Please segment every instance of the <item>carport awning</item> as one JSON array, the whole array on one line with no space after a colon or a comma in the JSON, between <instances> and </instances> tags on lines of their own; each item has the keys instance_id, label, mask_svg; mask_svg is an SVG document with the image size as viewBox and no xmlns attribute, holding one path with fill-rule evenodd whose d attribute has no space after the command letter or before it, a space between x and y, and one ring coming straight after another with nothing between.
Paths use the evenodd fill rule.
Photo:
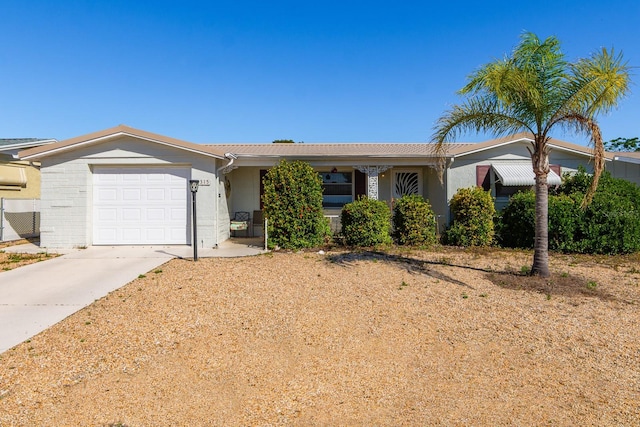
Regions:
<instances>
[{"instance_id":1,"label":"carport awning","mask_svg":"<svg viewBox=\"0 0 640 427\"><path fill-rule=\"evenodd\" d=\"M531 186L535 185L535 175L531 164L492 164L492 167L495 172L500 183L504 186ZM548 185L561 185L561 178L554 171L550 171L547 178Z\"/></svg>"}]
</instances>

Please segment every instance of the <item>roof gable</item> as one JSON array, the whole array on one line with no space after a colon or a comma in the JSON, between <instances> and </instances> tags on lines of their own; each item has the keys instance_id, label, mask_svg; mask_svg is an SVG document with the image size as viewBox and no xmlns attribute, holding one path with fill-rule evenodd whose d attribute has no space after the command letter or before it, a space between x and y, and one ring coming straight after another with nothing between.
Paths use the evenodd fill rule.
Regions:
<instances>
[{"instance_id":1,"label":"roof gable","mask_svg":"<svg viewBox=\"0 0 640 427\"><path fill-rule=\"evenodd\" d=\"M60 153L72 151L76 149L118 138L123 136L127 136L175 148L220 159L224 158L224 152L220 152L208 146L196 144L148 132L123 125L120 125L115 127L96 132L62 141L50 145L24 150L19 153L20 158L25 160L38 159Z\"/></svg>"},{"instance_id":2,"label":"roof gable","mask_svg":"<svg viewBox=\"0 0 640 427\"><path fill-rule=\"evenodd\" d=\"M479 143L460 144L456 147L451 147L452 149L447 152L447 157L460 157L500 147L512 144L524 142L534 143L533 135L526 133L520 133L505 137L490 140ZM550 138L548 142L549 147L553 150L565 151L588 157L593 157L593 152L591 148L571 143L554 138ZM612 160L614 156L610 153L605 153L606 160Z\"/></svg>"}]
</instances>

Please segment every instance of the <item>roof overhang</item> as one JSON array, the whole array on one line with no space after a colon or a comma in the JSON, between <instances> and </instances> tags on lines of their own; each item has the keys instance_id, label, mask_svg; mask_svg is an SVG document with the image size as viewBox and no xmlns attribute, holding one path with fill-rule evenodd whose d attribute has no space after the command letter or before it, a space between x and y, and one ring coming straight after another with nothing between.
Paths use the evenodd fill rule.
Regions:
<instances>
[{"instance_id":1,"label":"roof overhang","mask_svg":"<svg viewBox=\"0 0 640 427\"><path fill-rule=\"evenodd\" d=\"M516 143L525 143L534 144L534 139L528 134L524 133L487 141L479 143L467 144L462 145L450 154L452 158L461 157L496 148ZM554 138L550 138L547 143L548 147L554 150L565 152L587 157L593 157L593 150L587 147L559 140ZM613 156L609 153L605 153L605 161L609 161L613 160Z\"/></svg>"},{"instance_id":2,"label":"roof overhang","mask_svg":"<svg viewBox=\"0 0 640 427\"><path fill-rule=\"evenodd\" d=\"M84 147L120 138L126 136L194 153L219 159L225 159L224 153L212 149L204 145L200 145L140 130L123 125L90 134L62 141L49 145L26 150L19 153L20 160L34 160L78 149Z\"/></svg>"},{"instance_id":3,"label":"roof overhang","mask_svg":"<svg viewBox=\"0 0 640 427\"><path fill-rule=\"evenodd\" d=\"M20 139L19 142L7 144L0 145L0 152L3 152L30 149L28 148L39 147L45 145L56 143L58 141L55 139L37 139L33 140L25 141Z\"/></svg>"},{"instance_id":4,"label":"roof overhang","mask_svg":"<svg viewBox=\"0 0 640 427\"><path fill-rule=\"evenodd\" d=\"M636 157L622 156L615 155L614 158L614 160L623 162L627 163L640 164L640 157Z\"/></svg>"},{"instance_id":5,"label":"roof overhang","mask_svg":"<svg viewBox=\"0 0 640 427\"><path fill-rule=\"evenodd\" d=\"M491 164L499 182L504 186L531 186L535 185L535 176L531 164L518 164L513 163L509 164ZM561 185L561 177L557 175L554 171L550 170L547 179L547 185Z\"/></svg>"}]
</instances>

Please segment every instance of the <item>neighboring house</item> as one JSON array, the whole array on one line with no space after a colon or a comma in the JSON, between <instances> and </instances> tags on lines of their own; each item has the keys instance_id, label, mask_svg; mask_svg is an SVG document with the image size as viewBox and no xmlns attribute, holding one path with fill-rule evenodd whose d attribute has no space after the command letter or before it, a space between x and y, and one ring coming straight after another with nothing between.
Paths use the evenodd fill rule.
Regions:
<instances>
[{"instance_id":1,"label":"neighboring house","mask_svg":"<svg viewBox=\"0 0 640 427\"><path fill-rule=\"evenodd\" d=\"M36 199L40 197L40 166L38 162L31 162L18 159L18 152L26 149L55 143L56 139L20 138L14 138L12 139L0 139L0 198Z\"/></svg>"},{"instance_id":2,"label":"neighboring house","mask_svg":"<svg viewBox=\"0 0 640 427\"><path fill-rule=\"evenodd\" d=\"M40 162L32 162L18 159L18 152L25 149L56 143L55 139L22 138L15 139L0 139L0 241L8 241L37 236L39 224L40 170Z\"/></svg>"},{"instance_id":3,"label":"neighboring house","mask_svg":"<svg viewBox=\"0 0 640 427\"><path fill-rule=\"evenodd\" d=\"M306 161L317 171L323 179L325 215L336 221L343 205L364 194L390 203L404 194L419 194L430 200L442 230L449 218L448 202L458 189L478 185L492 191L500 208L516 190L533 186L534 181L528 148L532 141L525 134L479 143L456 143L448 145L442 184L438 174L439 161L430 144L377 143L307 144L229 144L199 145L122 126L20 152L21 160L42 162L42 197L41 243L43 247L55 248L93 245L146 244L191 244L191 197L187 181L194 179L200 182L197 198L198 246L212 247L229 238L230 219L239 211L253 213L261 209L262 176L281 159ZM552 139L550 185L559 184L562 173L576 171L580 165L590 169L590 152L588 148ZM640 177L640 164L625 163L625 174ZM607 167L616 161L612 155L607 155Z\"/></svg>"},{"instance_id":4,"label":"neighboring house","mask_svg":"<svg viewBox=\"0 0 640 427\"><path fill-rule=\"evenodd\" d=\"M625 179L640 185L640 152L616 152L612 154L614 160L612 170L612 175L616 177Z\"/></svg>"}]
</instances>

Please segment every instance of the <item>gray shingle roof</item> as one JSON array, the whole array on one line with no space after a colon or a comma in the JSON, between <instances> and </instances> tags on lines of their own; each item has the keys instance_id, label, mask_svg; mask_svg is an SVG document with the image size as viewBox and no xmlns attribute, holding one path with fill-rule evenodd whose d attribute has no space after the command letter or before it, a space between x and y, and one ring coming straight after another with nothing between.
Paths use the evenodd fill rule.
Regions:
<instances>
[{"instance_id":1,"label":"gray shingle roof","mask_svg":"<svg viewBox=\"0 0 640 427\"><path fill-rule=\"evenodd\" d=\"M0 151L4 153L17 151L51 144L56 142L56 140L52 138L47 139L39 138L0 138Z\"/></svg>"},{"instance_id":2,"label":"gray shingle roof","mask_svg":"<svg viewBox=\"0 0 640 427\"><path fill-rule=\"evenodd\" d=\"M42 141L49 141L53 139L33 138L0 138L0 146L15 145Z\"/></svg>"}]
</instances>

